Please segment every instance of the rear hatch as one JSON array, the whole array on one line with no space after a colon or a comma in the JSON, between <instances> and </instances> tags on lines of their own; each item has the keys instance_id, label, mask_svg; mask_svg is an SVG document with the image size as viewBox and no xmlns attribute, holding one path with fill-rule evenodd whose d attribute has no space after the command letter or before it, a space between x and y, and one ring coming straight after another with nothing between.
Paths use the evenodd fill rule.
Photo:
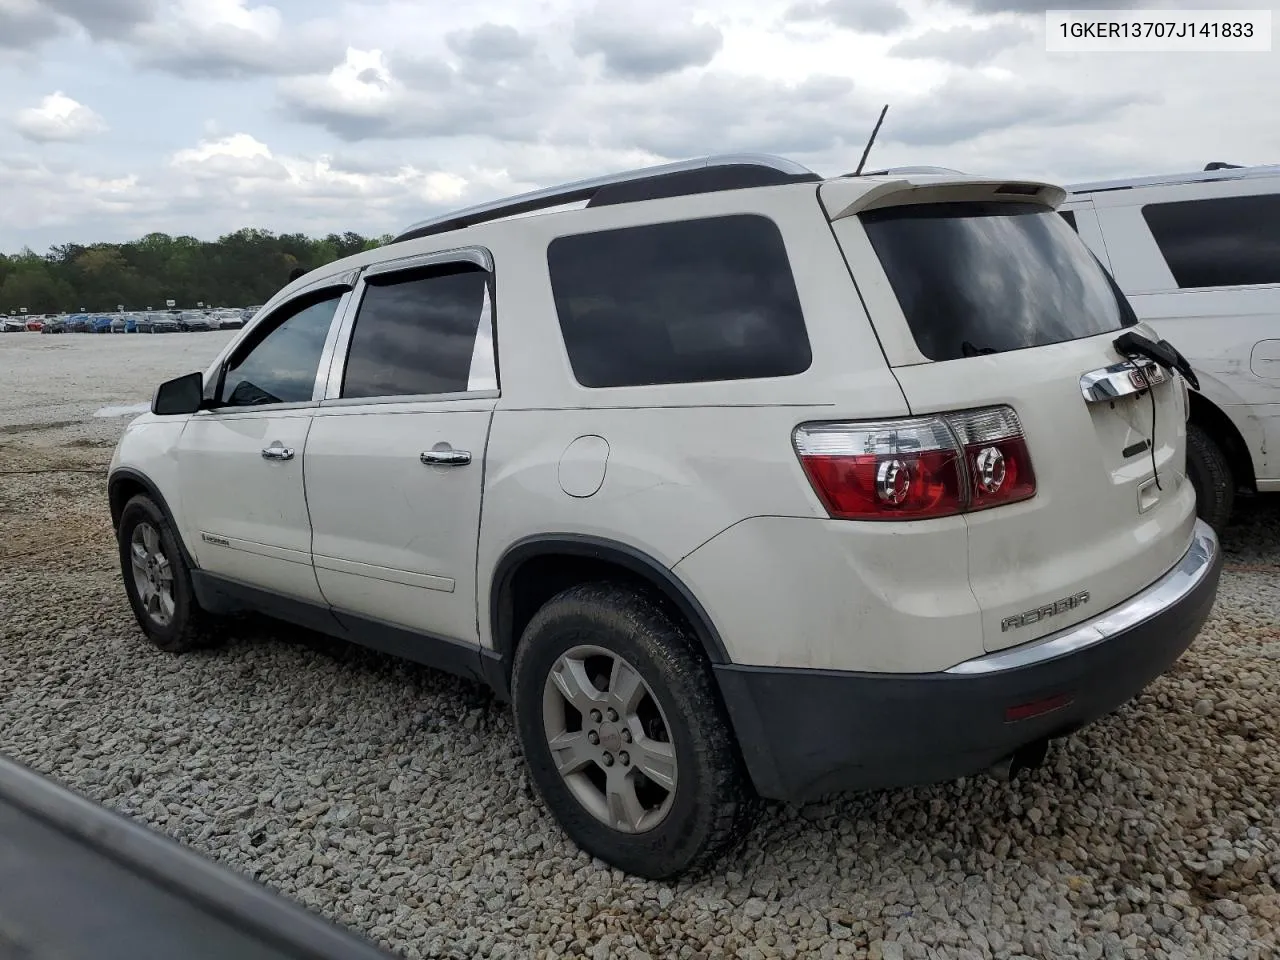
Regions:
<instances>
[{"instance_id":1,"label":"rear hatch","mask_svg":"<svg viewBox=\"0 0 1280 960\"><path fill-rule=\"evenodd\" d=\"M983 612L984 642L988 651L1021 644L1087 619L1131 597L1172 568L1189 544L1194 523L1194 494L1185 477L1185 389L1176 376L1143 361L1131 363L1112 344L1117 335L1137 322L1122 293L1066 222L1053 211L1063 192L1049 185L922 178L858 186L863 196L838 180L823 185L823 200L885 352L914 415L1005 408L1002 423L1020 426L1030 467L1010 460L1035 487L1023 497L981 510L983 468L1005 471L1004 459L979 460L987 442L976 432L965 449L972 504L964 514L968 530L970 583Z\"/></svg>"}]
</instances>

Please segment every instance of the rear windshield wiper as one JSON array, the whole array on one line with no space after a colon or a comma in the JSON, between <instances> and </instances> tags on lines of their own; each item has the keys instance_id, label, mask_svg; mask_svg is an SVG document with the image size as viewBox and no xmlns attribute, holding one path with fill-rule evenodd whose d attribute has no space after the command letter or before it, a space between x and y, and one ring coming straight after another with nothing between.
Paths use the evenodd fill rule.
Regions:
<instances>
[{"instance_id":1,"label":"rear windshield wiper","mask_svg":"<svg viewBox=\"0 0 1280 960\"><path fill-rule=\"evenodd\" d=\"M1179 373L1193 389L1198 391L1200 387L1198 379L1189 362L1169 341L1162 339L1157 342L1131 331L1122 334L1113 341L1113 345L1118 352L1131 359L1136 356L1144 357L1170 370Z\"/></svg>"},{"instance_id":2,"label":"rear windshield wiper","mask_svg":"<svg viewBox=\"0 0 1280 960\"><path fill-rule=\"evenodd\" d=\"M977 347L971 342L966 340L961 342L961 352L964 357L972 357L984 355L990 355L999 352L997 349L990 347Z\"/></svg>"}]
</instances>

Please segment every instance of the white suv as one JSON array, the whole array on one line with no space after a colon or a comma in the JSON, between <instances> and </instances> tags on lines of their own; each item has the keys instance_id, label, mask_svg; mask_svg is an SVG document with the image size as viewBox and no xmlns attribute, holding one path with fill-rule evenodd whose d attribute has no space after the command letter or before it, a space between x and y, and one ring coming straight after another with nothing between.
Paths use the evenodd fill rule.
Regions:
<instances>
[{"instance_id":1,"label":"white suv","mask_svg":"<svg viewBox=\"0 0 1280 960\"><path fill-rule=\"evenodd\" d=\"M1075 185L1061 211L1110 271L1142 320L1183 349L1199 377L1200 387L1191 397L1187 455L1189 476L1197 491L1200 516L1218 528L1229 520L1237 488L1258 492L1280 492L1280 166L1241 167L1215 163L1196 173Z\"/></svg>"},{"instance_id":2,"label":"white suv","mask_svg":"<svg viewBox=\"0 0 1280 960\"><path fill-rule=\"evenodd\" d=\"M1038 763L1047 744L1127 702L1177 658L1201 628L1217 590L1220 551L1184 477L1185 361L1134 321L1124 297L1054 209L1065 193L1053 185L923 173L826 179L779 158L709 158L569 185L458 213L414 227L392 244L321 268L280 291L207 369L164 384L118 445L108 483L126 588L142 630L160 648L176 652L218 638L217 614L252 609L481 680L510 702L532 778L552 813L582 848L634 874L660 878L709 862L745 829L759 797L798 801L831 791L927 782Z\"/></svg>"}]
</instances>

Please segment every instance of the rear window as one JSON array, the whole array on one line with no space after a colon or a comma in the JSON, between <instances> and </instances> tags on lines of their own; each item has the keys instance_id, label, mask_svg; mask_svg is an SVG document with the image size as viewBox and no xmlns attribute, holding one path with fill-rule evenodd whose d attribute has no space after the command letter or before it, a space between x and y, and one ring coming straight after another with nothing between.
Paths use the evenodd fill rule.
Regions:
<instances>
[{"instance_id":1,"label":"rear window","mask_svg":"<svg viewBox=\"0 0 1280 960\"><path fill-rule=\"evenodd\" d=\"M890 207L862 214L861 220L898 299L918 347L927 358L940 361L1046 345L1111 332L1136 322L1131 308L1111 278L1063 218L1041 204L1013 202L965 202Z\"/></svg>"},{"instance_id":2,"label":"rear window","mask_svg":"<svg viewBox=\"0 0 1280 960\"><path fill-rule=\"evenodd\" d=\"M556 238L548 248L549 274L565 346L575 378L581 385L594 388L735 380L796 375L811 366L811 352L795 283L779 228L763 215L732 215L616 229Z\"/></svg>"}]
</instances>

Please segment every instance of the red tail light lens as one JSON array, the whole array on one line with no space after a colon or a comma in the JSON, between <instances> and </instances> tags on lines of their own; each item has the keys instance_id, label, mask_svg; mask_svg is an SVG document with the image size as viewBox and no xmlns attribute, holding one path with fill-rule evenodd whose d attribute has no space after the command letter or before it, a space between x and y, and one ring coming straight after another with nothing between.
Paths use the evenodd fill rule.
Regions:
<instances>
[{"instance_id":1,"label":"red tail light lens","mask_svg":"<svg viewBox=\"0 0 1280 960\"><path fill-rule=\"evenodd\" d=\"M970 509L976 510L1025 500L1034 495L1036 488L1034 473L1020 423L1015 412L1008 406L947 415L946 420L963 448L971 483Z\"/></svg>"},{"instance_id":2,"label":"red tail light lens","mask_svg":"<svg viewBox=\"0 0 1280 960\"><path fill-rule=\"evenodd\" d=\"M936 417L879 422L810 424L798 428L794 437L797 451L816 491L833 517L844 519L909 519L946 516L961 512L964 504L964 486L956 443L945 423Z\"/></svg>"},{"instance_id":3,"label":"red tail light lens","mask_svg":"<svg viewBox=\"0 0 1280 960\"><path fill-rule=\"evenodd\" d=\"M831 516L838 519L901 520L943 517L1027 499L1035 494L1034 472L1016 413L1006 406L939 416L872 422L833 422L802 425L795 430L794 445L814 489Z\"/></svg>"}]
</instances>

